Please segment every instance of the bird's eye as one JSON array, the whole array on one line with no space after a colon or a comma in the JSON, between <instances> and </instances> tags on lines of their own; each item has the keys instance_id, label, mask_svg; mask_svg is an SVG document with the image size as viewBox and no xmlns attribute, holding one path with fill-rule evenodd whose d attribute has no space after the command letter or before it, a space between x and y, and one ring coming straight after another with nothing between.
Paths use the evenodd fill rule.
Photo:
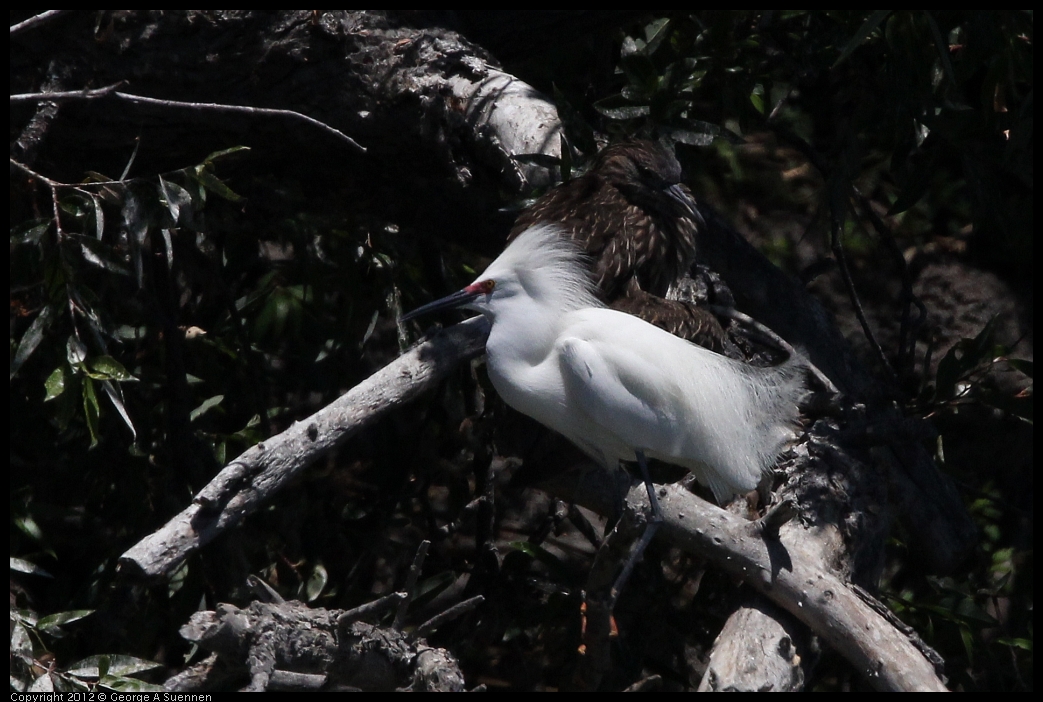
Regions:
<instances>
[{"instance_id":1,"label":"bird's eye","mask_svg":"<svg viewBox=\"0 0 1043 702\"><path fill-rule=\"evenodd\" d=\"M478 281L466 287L464 291L469 294L474 296L481 295L489 295L495 287L495 279L486 279L484 280Z\"/></svg>"}]
</instances>

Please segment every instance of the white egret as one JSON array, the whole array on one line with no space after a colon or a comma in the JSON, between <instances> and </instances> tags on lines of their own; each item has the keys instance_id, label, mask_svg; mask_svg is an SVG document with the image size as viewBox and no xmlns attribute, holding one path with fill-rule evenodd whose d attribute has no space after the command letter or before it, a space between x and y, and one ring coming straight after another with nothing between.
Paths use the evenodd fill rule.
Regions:
<instances>
[{"instance_id":1,"label":"white egret","mask_svg":"<svg viewBox=\"0 0 1043 702\"><path fill-rule=\"evenodd\" d=\"M563 435L604 467L616 468L621 460L643 463L646 456L684 467L712 491L719 502L754 489L786 443L793 438L803 385L800 368L794 361L772 368L751 367L687 342L636 317L603 307L594 295L582 252L554 226L534 226L517 237L475 282L456 293L410 312L403 320L441 309L461 307L485 314L492 324L486 348L488 372L493 385L507 404Z\"/></svg>"},{"instance_id":2,"label":"white egret","mask_svg":"<svg viewBox=\"0 0 1043 702\"><path fill-rule=\"evenodd\" d=\"M562 434L604 467L615 470L621 460L639 462L653 514L610 591L610 610L636 563L663 520L646 465L646 456L687 468L702 483L709 486L719 503L754 488L793 434L802 382L794 360L773 369L749 366L690 343L634 316L603 307L592 292L592 282L581 252L556 225L538 225L519 234L475 282L460 291L404 315L403 321L431 311L461 307L487 315L492 325L486 347L488 373L495 389L510 406Z\"/></svg>"}]
</instances>

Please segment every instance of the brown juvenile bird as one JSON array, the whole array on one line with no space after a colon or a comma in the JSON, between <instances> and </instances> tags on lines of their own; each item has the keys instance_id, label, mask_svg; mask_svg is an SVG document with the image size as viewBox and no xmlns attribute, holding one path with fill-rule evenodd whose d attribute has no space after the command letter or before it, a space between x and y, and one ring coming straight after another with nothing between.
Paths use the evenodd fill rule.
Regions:
<instances>
[{"instance_id":1,"label":"brown juvenile bird","mask_svg":"<svg viewBox=\"0 0 1043 702\"><path fill-rule=\"evenodd\" d=\"M519 216L508 238L508 242L536 224L561 224L568 235L580 243L593 259L593 274L601 299L611 307L639 317L671 333L720 353L728 344L722 326L708 310L678 299L695 258L697 233L704 223L688 188L680 183L681 167L671 151L651 141L637 140L609 145L598 154L591 168L584 174L550 190Z\"/></svg>"}]
</instances>

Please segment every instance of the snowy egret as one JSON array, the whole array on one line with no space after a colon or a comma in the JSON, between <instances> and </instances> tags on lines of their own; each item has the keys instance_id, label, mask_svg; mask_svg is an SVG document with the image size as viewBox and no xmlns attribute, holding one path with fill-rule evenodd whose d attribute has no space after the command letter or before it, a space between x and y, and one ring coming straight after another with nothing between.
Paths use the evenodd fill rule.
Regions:
<instances>
[{"instance_id":1,"label":"snowy egret","mask_svg":"<svg viewBox=\"0 0 1043 702\"><path fill-rule=\"evenodd\" d=\"M612 307L633 314L673 333L719 352L724 346L724 329L707 309L677 300L678 283L689 273L695 258L697 233L705 225L689 189L680 183L681 167L670 150L652 141L636 140L607 146L598 155L588 172L550 190L519 216L507 241L536 225L557 224L593 258L592 271L599 298Z\"/></svg>"},{"instance_id":2,"label":"snowy egret","mask_svg":"<svg viewBox=\"0 0 1043 702\"><path fill-rule=\"evenodd\" d=\"M616 469L620 461L638 461L647 478L646 456L687 468L702 483L709 486L719 502L756 487L794 431L803 381L796 361L770 368L753 367L703 349L633 316L603 307L595 296L583 254L558 226L535 226L518 235L476 281L458 292L405 314L403 321L436 310L461 307L482 313L490 319L491 329L486 348L489 377L498 393L511 406L561 434L605 467ZM654 512L659 509L649 488Z\"/></svg>"}]
</instances>

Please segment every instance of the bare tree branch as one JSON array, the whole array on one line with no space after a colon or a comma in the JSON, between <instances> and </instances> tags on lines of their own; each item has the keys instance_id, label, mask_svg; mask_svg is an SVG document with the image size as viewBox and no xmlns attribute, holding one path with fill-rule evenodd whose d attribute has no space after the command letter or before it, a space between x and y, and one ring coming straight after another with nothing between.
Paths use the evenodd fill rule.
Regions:
<instances>
[{"instance_id":1,"label":"bare tree branch","mask_svg":"<svg viewBox=\"0 0 1043 702\"><path fill-rule=\"evenodd\" d=\"M347 143L361 153L365 153L366 149L339 130L325 123L293 110L252 107L252 106L189 102L153 98L116 91L125 81L120 82L100 89L93 90L34 93L13 95L9 98L12 103L33 101L48 102L58 102L76 100L90 100L112 95L122 100L136 104L143 104L176 109L185 109L203 113L208 112L285 117L303 121L324 131Z\"/></svg>"},{"instance_id":2,"label":"bare tree branch","mask_svg":"<svg viewBox=\"0 0 1043 702\"><path fill-rule=\"evenodd\" d=\"M43 24L60 15L70 11L68 10L48 10L23 21L10 26L10 36L14 35Z\"/></svg>"},{"instance_id":3,"label":"bare tree branch","mask_svg":"<svg viewBox=\"0 0 1043 702\"><path fill-rule=\"evenodd\" d=\"M809 545L801 527L788 524L781 529L777 541L750 534L751 523L705 502L677 485L659 486L658 496L666 519L662 529L669 541L685 550L711 559L722 569L743 580L796 617L849 660L877 689L899 691L942 691L946 689L934 666L906 636L864 601L858 592L837 576ZM637 485L628 494L628 508L647 511L647 498L643 486Z\"/></svg>"},{"instance_id":4,"label":"bare tree branch","mask_svg":"<svg viewBox=\"0 0 1043 702\"><path fill-rule=\"evenodd\" d=\"M442 331L394 361L330 405L278 435L253 447L228 464L214 479L195 496L192 504L157 531L141 540L120 558L120 571L153 579L168 577L190 554L264 505L289 481L308 466L365 427L434 386L461 362L482 352L489 327L484 318L476 318Z\"/></svg>"}]
</instances>

